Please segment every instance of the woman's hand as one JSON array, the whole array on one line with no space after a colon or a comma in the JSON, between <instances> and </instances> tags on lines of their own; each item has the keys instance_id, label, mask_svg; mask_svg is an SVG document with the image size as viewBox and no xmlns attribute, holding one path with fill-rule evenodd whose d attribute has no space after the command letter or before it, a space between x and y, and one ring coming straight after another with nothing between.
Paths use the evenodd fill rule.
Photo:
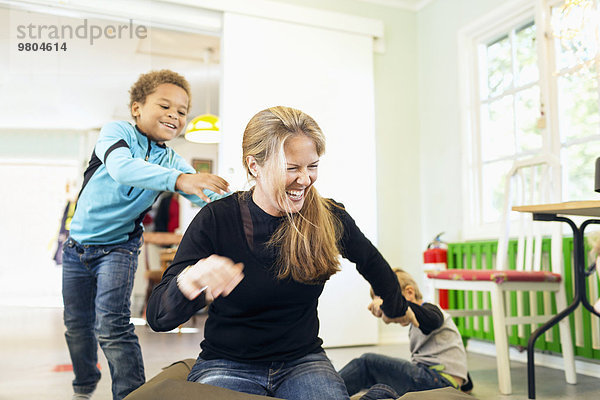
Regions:
<instances>
[{"instance_id":1,"label":"woman's hand","mask_svg":"<svg viewBox=\"0 0 600 400\"><path fill-rule=\"evenodd\" d=\"M415 327L419 327L419 323L416 318L415 314L409 306L404 316L393 318L387 317L381 308L383 301L379 296L375 296L372 301L369 305L368 308L375 317L382 318L385 324L394 323L398 323L402 325L402 326L406 326L412 323Z\"/></svg>"},{"instance_id":2,"label":"woman's hand","mask_svg":"<svg viewBox=\"0 0 600 400\"><path fill-rule=\"evenodd\" d=\"M178 287L187 299L192 300L196 298L199 294L206 290L206 300L211 301L220 296L227 296L241 281L244 277L243 270L244 267L242 263L235 263L229 258L216 255L212 255L199 261L194 265L186 269L178 276L177 281Z\"/></svg>"},{"instance_id":3,"label":"woman's hand","mask_svg":"<svg viewBox=\"0 0 600 400\"><path fill-rule=\"evenodd\" d=\"M208 189L218 194L226 194L229 190L229 185L226 180L216 175L208 173L197 173L191 174L181 173L176 180L175 189L188 194L194 194L201 198L206 202L210 202L210 199L204 194L203 190Z\"/></svg>"}]
</instances>

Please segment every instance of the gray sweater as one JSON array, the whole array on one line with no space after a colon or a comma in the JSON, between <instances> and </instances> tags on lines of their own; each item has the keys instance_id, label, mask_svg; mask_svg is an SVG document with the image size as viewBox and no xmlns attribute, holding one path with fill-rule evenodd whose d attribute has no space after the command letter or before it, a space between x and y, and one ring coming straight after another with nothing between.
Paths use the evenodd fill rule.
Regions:
<instances>
[{"instance_id":1,"label":"gray sweater","mask_svg":"<svg viewBox=\"0 0 600 400\"><path fill-rule=\"evenodd\" d=\"M411 355L411 362L417 364L423 364L427 366L440 365L444 366L443 372L466 380L467 376L467 367L466 352L464 348L461 336L454 322L450 316L442 310L443 318L443 323L436 329L427 334L423 333L421 329L415 327L411 324L409 331L409 340ZM428 309L434 312L438 312L439 308L432 304L424 303L421 307L421 312L427 314ZM418 321L420 315L416 313ZM435 311L431 308L437 308Z\"/></svg>"}]
</instances>

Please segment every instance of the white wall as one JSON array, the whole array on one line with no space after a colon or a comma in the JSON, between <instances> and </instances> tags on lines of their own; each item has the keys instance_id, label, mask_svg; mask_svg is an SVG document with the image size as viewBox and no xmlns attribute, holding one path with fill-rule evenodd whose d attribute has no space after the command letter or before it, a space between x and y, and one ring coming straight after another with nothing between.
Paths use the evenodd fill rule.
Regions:
<instances>
[{"instance_id":1,"label":"white wall","mask_svg":"<svg viewBox=\"0 0 600 400\"><path fill-rule=\"evenodd\" d=\"M461 229L463 223L462 206L463 198L462 171L463 143L460 117L458 57L458 31L471 22L504 3L504 0L434 0L418 13L418 49L419 116L421 183L422 215L422 241L432 240L435 234L444 231L443 239L450 241L458 241L463 240Z\"/></svg>"}]
</instances>

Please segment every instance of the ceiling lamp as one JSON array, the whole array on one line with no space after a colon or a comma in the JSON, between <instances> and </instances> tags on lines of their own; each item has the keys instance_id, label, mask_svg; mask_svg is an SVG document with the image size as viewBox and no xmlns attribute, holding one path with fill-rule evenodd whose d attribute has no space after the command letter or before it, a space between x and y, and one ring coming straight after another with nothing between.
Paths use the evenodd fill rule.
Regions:
<instances>
[{"instance_id":1,"label":"ceiling lamp","mask_svg":"<svg viewBox=\"0 0 600 400\"><path fill-rule=\"evenodd\" d=\"M185 135L186 140L197 143L218 143L220 140L220 124L219 119L216 115L210 114L204 114L194 118L188 123Z\"/></svg>"},{"instance_id":2,"label":"ceiling lamp","mask_svg":"<svg viewBox=\"0 0 600 400\"><path fill-rule=\"evenodd\" d=\"M213 51L212 47L205 50L204 62L206 65L206 88L205 92L206 96L206 113L193 118L188 124L184 136L186 140L197 143L220 143L220 124L219 117L210 113L210 107L211 101L210 92L210 80L209 67L211 58Z\"/></svg>"}]
</instances>

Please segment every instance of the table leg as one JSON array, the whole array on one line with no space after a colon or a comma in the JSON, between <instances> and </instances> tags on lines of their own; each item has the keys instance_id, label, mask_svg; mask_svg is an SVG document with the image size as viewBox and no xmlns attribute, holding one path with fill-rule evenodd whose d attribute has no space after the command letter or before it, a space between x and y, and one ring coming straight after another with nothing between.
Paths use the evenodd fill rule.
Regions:
<instances>
[{"instance_id":1,"label":"table leg","mask_svg":"<svg viewBox=\"0 0 600 400\"><path fill-rule=\"evenodd\" d=\"M576 299L564 310L552 318L533 332L528 341L527 354L528 358L527 361L528 383L528 399L535 399L535 376L534 353L535 340L540 336L575 310L579 304L579 299Z\"/></svg>"},{"instance_id":2,"label":"table leg","mask_svg":"<svg viewBox=\"0 0 600 400\"><path fill-rule=\"evenodd\" d=\"M584 243L583 242L583 230L578 228L573 221L567 218L546 214L534 214L534 220L553 221L558 221L567 223L571 228L573 232L574 265L575 269L574 273L575 287L573 302L564 310L559 313L552 318L533 332L528 341L527 352L528 395L529 399L536 399L535 388L535 375L534 352L535 342L539 336L558 323L574 311L580 303L582 290L581 289L580 269L583 264ZM582 289L585 290L585 285Z\"/></svg>"},{"instance_id":3,"label":"table leg","mask_svg":"<svg viewBox=\"0 0 600 400\"><path fill-rule=\"evenodd\" d=\"M579 269L579 275L581 279L581 289L582 291L580 296L582 305L595 316L600 317L600 314L593 308L588 299L585 289L586 269L582 258L581 269ZM585 229L588 225L593 224L600 224L600 220L587 220L583 222L580 228L582 237L583 239Z\"/></svg>"}]
</instances>

